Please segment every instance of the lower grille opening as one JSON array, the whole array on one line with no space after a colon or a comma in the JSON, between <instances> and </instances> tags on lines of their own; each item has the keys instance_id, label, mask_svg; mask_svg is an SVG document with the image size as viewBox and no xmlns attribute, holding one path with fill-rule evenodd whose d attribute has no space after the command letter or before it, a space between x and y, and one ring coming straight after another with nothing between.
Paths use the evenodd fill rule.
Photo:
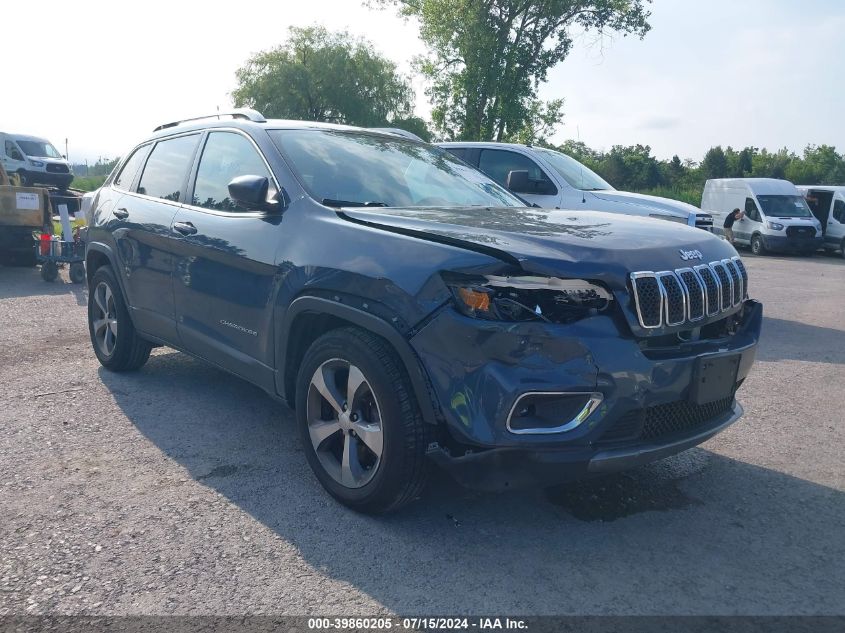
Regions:
<instances>
[{"instance_id":1,"label":"lower grille opening","mask_svg":"<svg viewBox=\"0 0 845 633\"><path fill-rule=\"evenodd\" d=\"M630 440L653 440L665 438L676 434L692 432L707 425L717 418L729 412L734 405L734 396L701 405L697 405L684 400L632 411L619 418L599 439L599 443L606 443Z\"/></svg>"}]
</instances>

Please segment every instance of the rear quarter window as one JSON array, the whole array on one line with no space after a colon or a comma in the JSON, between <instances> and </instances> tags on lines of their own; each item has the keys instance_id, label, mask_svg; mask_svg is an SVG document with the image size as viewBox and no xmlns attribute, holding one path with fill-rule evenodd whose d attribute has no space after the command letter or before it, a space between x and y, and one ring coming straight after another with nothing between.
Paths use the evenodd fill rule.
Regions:
<instances>
[{"instance_id":1,"label":"rear quarter window","mask_svg":"<svg viewBox=\"0 0 845 633\"><path fill-rule=\"evenodd\" d=\"M188 171L191 166L200 135L194 134L159 141L153 149L147 161L137 189L140 194L172 201L179 201Z\"/></svg>"},{"instance_id":2,"label":"rear quarter window","mask_svg":"<svg viewBox=\"0 0 845 633\"><path fill-rule=\"evenodd\" d=\"M149 149L149 145L145 145L136 149L130 156L124 164L117 176L113 182L114 187L125 190L129 190L140 168L143 163Z\"/></svg>"}]
</instances>

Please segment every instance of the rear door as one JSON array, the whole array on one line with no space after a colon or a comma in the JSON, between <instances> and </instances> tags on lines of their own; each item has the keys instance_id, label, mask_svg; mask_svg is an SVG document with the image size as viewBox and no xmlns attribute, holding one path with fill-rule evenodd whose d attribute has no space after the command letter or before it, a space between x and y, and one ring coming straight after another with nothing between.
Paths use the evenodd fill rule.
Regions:
<instances>
[{"instance_id":1,"label":"rear door","mask_svg":"<svg viewBox=\"0 0 845 633\"><path fill-rule=\"evenodd\" d=\"M278 191L278 186L261 151L248 135L236 130L210 131L205 138L193 179L191 200L173 217L173 231L180 231L174 277L175 304L179 336L185 349L241 375L258 384L272 386L271 368L273 363L272 300L276 270L275 255L280 242L282 217L280 213L244 208L229 198L227 185L233 178L248 175L267 177L270 181L269 198Z\"/></svg>"},{"instance_id":2,"label":"rear door","mask_svg":"<svg viewBox=\"0 0 845 633\"><path fill-rule=\"evenodd\" d=\"M130 157L114 185L117 189L126 188L126 193L116 201L111 211L112 217L110 231L115 240L118 258L134 323L138 329L168 342L177 342L172 284L173 254L177 237L172 231L171 224L184 193L190 169L201 134L194 133L161 140L153 145L148 156L145 152ZM140 175L133 178L129 172L140 167L139 162L144 162Z\"/></svg>"}]
</instances>

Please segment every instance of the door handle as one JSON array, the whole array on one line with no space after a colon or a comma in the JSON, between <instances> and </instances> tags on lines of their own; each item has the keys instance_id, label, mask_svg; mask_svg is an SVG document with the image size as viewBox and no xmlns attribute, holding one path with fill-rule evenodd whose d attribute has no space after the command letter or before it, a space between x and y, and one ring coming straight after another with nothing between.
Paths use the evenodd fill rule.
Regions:
<instances>
[{"instance_id":1,"label":"door handle","mask_svg":"<svg viewBox=\"0 0 845 633\"><path fill-rule=\"evenodd\" d=\"M197 233L197 229L192 223L188 222L175 222L173 225L173 229L179 233L185 236L195 234Z\"/></svg>"},{"instance_id":2,"label":"door handle","mask_svg":"<svg viewBox=\"0 0 845 633\"><path fill-rule=\"evenodd\" d=\"M116 217L119 219L126 219L129 215L129 211L125 208L119 208L114 211L115 218Z\"/></svg>"}]
</instances>

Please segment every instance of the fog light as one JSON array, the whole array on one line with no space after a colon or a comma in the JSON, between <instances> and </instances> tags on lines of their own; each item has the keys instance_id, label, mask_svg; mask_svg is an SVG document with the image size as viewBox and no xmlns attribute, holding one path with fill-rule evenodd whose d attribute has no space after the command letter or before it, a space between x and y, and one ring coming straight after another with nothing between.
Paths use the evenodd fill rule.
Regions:
<instances>
[{"instance_id":1,"label":"fog light","mask_svg":"<svg viewBox=\"0 0 845 633\"><path fill-rule=\"evenodd\" d=\"M507 427L510 432L517 434L546 434L566 432L579 426L598 406L602 400L602 393L566 392L528 392L519 397L512 408L507 421Z\"/></svg>"}]
</instances>

